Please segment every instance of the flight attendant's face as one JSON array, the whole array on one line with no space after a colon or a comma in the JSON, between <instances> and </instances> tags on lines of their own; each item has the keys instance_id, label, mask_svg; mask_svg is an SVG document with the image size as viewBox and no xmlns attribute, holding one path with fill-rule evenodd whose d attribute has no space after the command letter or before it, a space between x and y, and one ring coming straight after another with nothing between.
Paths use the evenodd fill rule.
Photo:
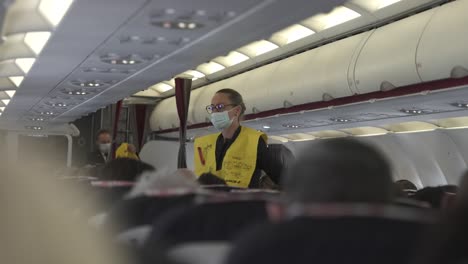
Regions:
<instances>
[{"instance_id":1,"label":"flight attendant's face","mask_svg":"<svg viewBox=\"0 0 468 264\"><path fill-rule=\"evenodd\" d=\"M240 106L238 106L232 103L229 99L229 98L228 94L222 93L216 93L213 97L211 102L212 106L214 106L212 110L214 112L221 112L228 111L229 117L231 119L237 120L237 118L240 114Z\"/></svg>"}]
</instances>

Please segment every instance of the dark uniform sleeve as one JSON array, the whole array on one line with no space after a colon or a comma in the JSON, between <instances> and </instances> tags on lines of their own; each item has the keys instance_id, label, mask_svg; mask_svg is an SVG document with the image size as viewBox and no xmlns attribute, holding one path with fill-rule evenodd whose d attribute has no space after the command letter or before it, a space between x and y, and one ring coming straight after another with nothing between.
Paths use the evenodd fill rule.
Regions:
<instances>
[{"instance_id":1,"label":"dark uniform sleeve","mask_svg":"<svg viewBox=\"0 0 468 264\"><path fill-rule=\"evenodd\" d=\"M261 136L258 142L257 163L257 169L263 170L270 178L274 183L279 184L282 171L282 164L279 164L278 157L273 157L275 153L269 153L271 152L265 141ZM275 154L278 155L280 154Z\"/></svg>"},{"instance_id":2,"label":"dark uniform sleeve","mask_svg":"<svg viewBox=\"0 0 468 264\"><path fill-rule=\"evenodd\" d=\"M279 182L281 171L282 170L279 170L275 169L275 164L273 164L269 157L268 148L268 147L265 141L262 137L260 137L258 145L257 156L257 168L263 170L277 185Z\"/></svg>"}]
</instances>

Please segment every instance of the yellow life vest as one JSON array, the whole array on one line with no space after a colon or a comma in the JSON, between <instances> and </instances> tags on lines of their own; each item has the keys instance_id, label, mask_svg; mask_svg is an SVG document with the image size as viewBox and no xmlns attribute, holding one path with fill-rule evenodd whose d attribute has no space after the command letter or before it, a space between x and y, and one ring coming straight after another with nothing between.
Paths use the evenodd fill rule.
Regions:
<instances>
[{"instance_id":1,"label":"yellow life vest","mask_svg":"<svg viewBox=\"0 0 468 264\"><path fill-rule=\"evenodd\" d=\"M205 173L211 173L226 181L227 185L235 187L247 188L255 172L257 161L257 154L259 138L262 137L267 143L267 137L264 133L242 126L238 136L229 148L226 153L223 160L222 169L217 172L216 155L216 143L220 133L213 134L197 138L194 143L194 156L195 174L199 176Z\"/></svg>"},{"instance_id":2,"label":"yellow life vest","mask_svg":"<svg viewBox=\"0 0 468 264\"><path fill-rule=\"evenodd\" d=\"M139 160L138 156L134 153L128 151L128 143L122 143L118 148L116 151L116 158L128 158L136 160Z\"/></svg>"}]
</instances>

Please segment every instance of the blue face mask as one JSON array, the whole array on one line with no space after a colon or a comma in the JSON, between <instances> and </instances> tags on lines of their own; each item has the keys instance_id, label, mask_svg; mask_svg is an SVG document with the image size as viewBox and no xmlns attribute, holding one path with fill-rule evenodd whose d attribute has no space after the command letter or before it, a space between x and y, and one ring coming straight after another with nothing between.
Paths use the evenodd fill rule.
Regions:
<instances>
[{"instance_id":1,"label":"blue face mask","mask_svg":"<svg viewBox=\"0 0 468 264\"><path fill-rule=\"evenodd\" d=\"M211 114L211 122L215 128L219 130L223 130L229 127L230 127L234 120L229 118L229 113L232 109L231 110L222 112L215 112Z\"/></svg>"}]
</instances>

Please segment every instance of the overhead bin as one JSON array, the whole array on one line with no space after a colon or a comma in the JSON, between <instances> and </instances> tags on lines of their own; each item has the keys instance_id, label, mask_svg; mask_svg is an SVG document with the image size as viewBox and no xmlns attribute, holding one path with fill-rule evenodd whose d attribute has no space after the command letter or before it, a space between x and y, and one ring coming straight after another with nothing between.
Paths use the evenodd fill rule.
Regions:
<instances>
[{"instance_id":1,"label":"overhead bin","mask_svg":"<svg viewBox=\"0 0 468 264\"><path fill-rule=\"evenodd\" d=\"M415 58L418 44L424 29L428 23L435 11L432 9L419 14L376 29L365 45L358 58L355 70L355 82L358 93L363 94L378 91L390 90L396 87L404 86L421 82L417 72Z\"/></svg>"},{"instance_id":2,"label":"overhead bin","mask_svg":"<svg viewBox=\"0 0 468 264\"><path fill-rule=\"evenodd\" d=\"M276 62L243 74L233 77L233 86L243 96L246 107L246 114L256 113L281 107L274 103L271 99L271 97L268 92L273 84L270 80L279 74L278 69L282 62ZM245 77L241 75L246 75Z\"/></svg>"},{"instance_id":3,"label":"overhead bin","mask_svg":"<svg viewBox=\"0 0 468 264\"><path fill-rule=\"evenodd\" d=\"M431 20L422 36L417 55L417 60L419 67L419 73L423 81L429 81L449 78L454 76L454 78L468 76L468 54L467 50L468 44L468 17L465 12L468 10L468 0L459 0L451 2L439 7Z\"/></svg>"},{"instance_id":4,"label":"overhead bin","mask_svg":"<svg viewBox=\"0 0 468 264\"><path fill-rule=\"evenodd\" d=\"M209 122L209 115L206 111L206 106L211 104L211 100L215 93L220 90L224 88L229 88L233 89L238 90L239 86L241 86L244 82L247 77L246 73L241 75L236 76L214 83L210 84L206 86L199 88L200 92L198 99L190 103L193 104L192 113L189 113L189 115L193 115L194 121L197 123Z\"/></svg>"},{"instance_id":5,"label":"overhead bin","mask_svg":"<svg viewBox=\"0 0 468 264\"><path fill-rule=\"evenodd\" d=\"M282 61L275 73L272 77L264 81L264 85L268 87L268 98L271 104L271 108L279 108L342 97L350 96L354 94L350 89L348 83L348 70L352 62L354 53L360 49L360 46L368 33L363 33L305 52L289 58Z\"/></svg>"}]
</instances>

